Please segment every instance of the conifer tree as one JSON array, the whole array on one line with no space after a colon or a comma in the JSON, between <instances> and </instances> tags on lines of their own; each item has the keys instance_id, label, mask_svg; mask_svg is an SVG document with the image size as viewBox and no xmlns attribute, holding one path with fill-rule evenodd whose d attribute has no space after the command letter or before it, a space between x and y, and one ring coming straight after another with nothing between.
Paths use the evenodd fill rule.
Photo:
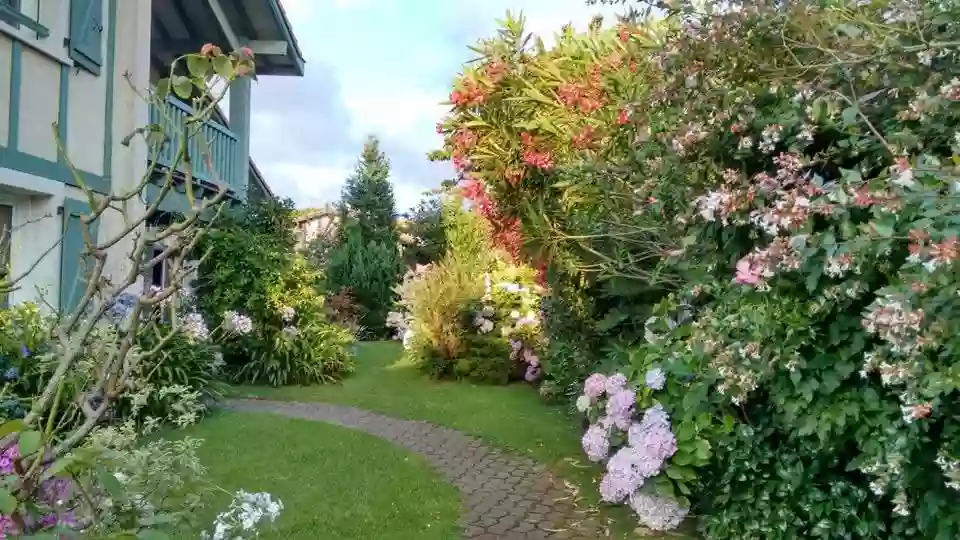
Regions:
<instances>
[{"instance_id":1,"label":"conifer tree","mask_svg":"<svg viewBox=\"0 0 960 540\"><path fill-rule=\"evenodd\" d=\"M328 288L332 293L348 289L360 308L360 322L373 337L382 337L386 333L385 319L393 304L393 287L402 275L402 264L395 221L396 215L393 188L389 180L390 169L388 160L381 150L377 138L372 136L367 139L353 175L348 178L343 190L340 205L341 219L336 246L331 254L327 278Z\"/></svg>"}]
</instances>

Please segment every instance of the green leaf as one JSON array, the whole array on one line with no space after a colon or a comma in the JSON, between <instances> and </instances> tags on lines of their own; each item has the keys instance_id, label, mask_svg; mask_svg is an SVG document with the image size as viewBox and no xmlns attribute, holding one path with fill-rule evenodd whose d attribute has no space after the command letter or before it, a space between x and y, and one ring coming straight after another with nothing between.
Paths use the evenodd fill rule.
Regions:
<instances>
[{"instance_id":1,"label":"green leaf","mask_svg":"<svg viewBox=\"0 0 960 540\"><path fill-rule=\"evenodd\" d=\"M226 78L231 78L234 74L234 68L229 56L223 55L212 58L212 65L215 73L220 76Z\"/></svg>"},{"instance_id":2,"label":"green leaf","mask_svg":"<svg viewBox=\"0 0 960 540\"><path fill-rule=\"evenodd\" d=\"M857 108L852 106L844 109L841 114L841 117L845 126L849 126L856 125L858 122L859 113Z\"/></svg>"},{"instance_id":3,"label":"green leaf","mask_svg":"<svg viewBox=\"0 0 960 540\"><path fill-rule=\"evenodd\" d=\"M18 503L17 499L7 490L0 488L0 514L9 516L16 510Z\"/></svg>"},{"instance_id":4,"label":"green leaf","mask_svg":"<svg viewBox=\"0 0 960 540\"><path fill-rule=\"evenodd\" d=\"M25 431L20 433L19 442L19 451L21 456L28 456L37 452L41 448L42 437L40 432L34 431Z\"/></svg>"},{"instance_id":5,"label":"green leaf","mask_svg":"<svg viewBox=\"0 0 960 540\"><path fill-rule=\"evenodd\" d=\"M164 100L168 97L171 90L171 82L169 78L161 78L155 86L155 92L158 99Z\"/></svg>"},{"instance_id":6,"label":"green leaf","mask_svg":"<svg viewBox=\"0 0 960 540\"><path fill-rule=\"evenodd\" d=\"M65 456L58 459L51 464L43 474L41 478L45 480L55 476L66 469L71 465L76 462L76 457L72 454Z\"/></svg>"},{"instance_id":7,"label":"green leaf","mask_svg":"<svg viewBox=\"0 0 960 540\"><path fill-rule=\"evenodd\" d=\"M696 473L691 467L683 466L679 466L671 464L665 471L668 477L675 480L692 481L696 479Z\"/></svg>"},{"instance_id":8,"label":"green leaf","mask_svg":"<svg viewBox=\"0 0 960 540\"><path fill-rule=\"evenodd\" d=\"M192 77L205 78L209 75L211 68L211 63L209 58L198 55L191 55L187 57L187 65L189 73Z\"/></svg>"},{"instance_id":9,"label":"green leaf","mask_svg":"<svg viewBox=\"0 0 960 540\"><path fill-rule=\"evenodd\" d=\"M693 439L696 433L696 427L694 423L685 421L678 426L676 434L677 441L680 442L688 441Z\"/></svg>"},{"instance_id":10,"label":"green leaf","mask_svg":"<svg viewBox=\"0 0 960 540\"><path fill-rule=\"evenodd\" d=\"M9 420L0 425L0 438L4 437L12 433L22 431L27 425L22 421L24 420L17 419L13 420Z\"/></svg>"},{"instance_id":11,"label":"green leaf","mask_svg":"<svg viewBox=\"0 0 960 540\"><path fill-rule=\"evenodd\" d=\"M100 468L97 471L97 477L102 487L107 491L109 495L115 499L122 501L126 499L126 493L123 486L119 481L114 474L104 469Z\"/></svg>"},{"instance_id":12,"label":"green leaf","mask_svg":"<svg viewBox=\"0 0 960 540\"><path fill-rule=\"evenodd\" d=\"M193 82L187 77L178 75L173 78L171 83L174 93L180 98L185 100L191 97L193 89Z\"/></svg>"},{"instance_id":13,"label":"green leaf","mask_svg":"<svg viewBox=\"0 0 960 540\"><path fill-rule=\"evenodd\" d=\"M894 233L894 227L890 224L875 222L871 222L870 225L871 227L879 236L887 238L891 237Z\"/></svg>"},{"instance_id":14,"label":"green leaf","mask_svg":"<svg viewBox=\"0 0 960 540\"><path fill-rule=\"evenodd\" d=\"M696 443L696 457L700 460L705 462L709 460L712 454L712 450L711 445L709 441L705 439L697 439Z\"/></svg>"}]
</instances>

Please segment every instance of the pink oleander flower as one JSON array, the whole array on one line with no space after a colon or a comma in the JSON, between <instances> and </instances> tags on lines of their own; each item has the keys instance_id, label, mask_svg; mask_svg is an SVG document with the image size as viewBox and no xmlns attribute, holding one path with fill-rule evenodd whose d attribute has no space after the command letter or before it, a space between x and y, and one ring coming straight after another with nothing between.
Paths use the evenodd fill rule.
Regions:
<instances>
[{"instance_id":1,"label":"pink oleander flower","mask_svg":"<svg viewBox=\"0 0 960 540\"><path fill-rule=\"evenodd\" d=\"M594 400L602 396L605 391L607 379L605 375L598 373L594 373L587 378L584 384L584 394L593 400Z\"/></svg>"}]
</instances>

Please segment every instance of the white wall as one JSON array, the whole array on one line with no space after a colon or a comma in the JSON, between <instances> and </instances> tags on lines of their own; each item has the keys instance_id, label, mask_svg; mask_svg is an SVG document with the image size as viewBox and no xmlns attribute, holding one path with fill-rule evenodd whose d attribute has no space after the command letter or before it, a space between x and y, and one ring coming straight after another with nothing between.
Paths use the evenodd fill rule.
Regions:
<instances>
[{"instance_id":1,"label":"white wall","mask_svg":"<svg viewBox=\"0 0 960 540\"><path fill-rule=\"evenodd\" d=\"M70 67L66 88L66 152L77 169L100 176L109 171L113 192L128 191L140 181L146 169L147 155L145 146L136 140L128 147L120 142L136 128L148 123L148 108L133 87L145 91L149 84L149 67L151 0L104 0L103 65L99 76ZM49 18L44 22L52 32L44 41L0 22L0 146L10 146L11 57L14 39L21 43L22 57L17 151L55 164L58 158L57 141L51 124L60 116L62 66L70 62L63 44L69 20L69 0L44 0L39 4ZM36 300L41 290L47 303L57 306L59 299L61 253L58 246L45 256L40 255L57 242L62 230L63 218L56 212L66 198L86 200L83 190L58 181L0 166L0 202L14 206L14 226L11 255L12 275L19 275L35 265L28 278L12 296L12 302ZM126 256L132 247L132 237L108 251L106 274L118 276L132 265ZM115 235L125 227L121 213L109 211L102 218L99 230L100 241ZM108 35L114 23L116 35L112 72L109 67ZM126 211L133 219L142 215L144 206L135 199ZM106 171L104 147L111 138L110 164L112 170ZM106 126L107 109L112 101L112 126ZM106 95L110 78L114 84L112 96ZM116 22L108 15L115 4ZM123 76L129 72L133 85Z\"/></svg>"}]
</instances>

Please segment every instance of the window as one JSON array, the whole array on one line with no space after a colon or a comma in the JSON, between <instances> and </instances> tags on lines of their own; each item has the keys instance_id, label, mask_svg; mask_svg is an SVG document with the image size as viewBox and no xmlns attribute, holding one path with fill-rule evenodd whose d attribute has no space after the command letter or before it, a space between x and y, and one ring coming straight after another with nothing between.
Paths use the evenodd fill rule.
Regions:
<instances>
[{"instance_id":1,"label":"window","mask_svg":"<svg viewBox=\"0 0 960 540\"><path fill-rule=\"evenodd\" d=\"M22 28L26 28L36 33L38 38L47 38L50 34L49 29L40 22L40 4L41 0L0 0L0 21L4 22L18 29Z\"/></svg>"},{"instance_id":2,"label":"window","mask_svg":"<svg viewBox=\"0 0 960 540\"><path fill-rule=\"evenodd\" d=\"M13 223L13 210L11 206L0 204L0 280L9 279L8 273L10 269L12 247L11 242ZM0 294L0 307L9 307L9 294Z\"/></svg>"}]
</instances>

